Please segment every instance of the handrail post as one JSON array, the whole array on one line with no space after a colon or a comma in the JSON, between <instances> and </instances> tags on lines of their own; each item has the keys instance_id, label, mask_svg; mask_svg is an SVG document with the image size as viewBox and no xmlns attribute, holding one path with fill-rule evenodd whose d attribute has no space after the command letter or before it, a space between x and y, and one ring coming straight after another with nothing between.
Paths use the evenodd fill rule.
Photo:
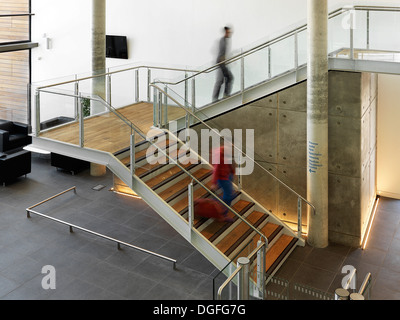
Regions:
<instances>
[{"instance_id":1,"label":"handrail post","mask_svg":"<svg viewBox=\"0 0 400 320\"><path fill-rule=\"evenodd\" d=\"M264 244L257 252L257 284L258 288L261 288L261 297L263 301L265 298L265 280L266 273L265 275L266 269L265 271L266 261L266 244ZM257 244L258 247L263 243L260 239Z\"/></svg>"},{"instance_id":2,"label":"handrail post","mask_svg":"<svg viewBox=\"0 0 400 320\"><path fill-rule=\"evenodd\" d=\"M272 75L271 66L271 48L272 47L268 46L268 51L267 49L268 55L268 77L270 80Z\"/></svg>"},{"instance_id":3,"label":"handrail post","mask_svg":"<svg viewBox=\"0 0 400 320\"><path fill-rule=\"evenodd\" d=\"M149 103L151 99L150 98L150 91L151 75L151 70L149 67L147 70L147 98Z\"/></svg>"},{"instance_id":4,"label":"handrail post","mask_svg":"<svg viewBox=\"0 0 400 320\"><path fill-rule=\"evenodd\" d=\"M167 130L168 118L168 95L166 94L165 93L164 110L164 125ZM168 90L167 92L168 87L166 86L165 86L164 90L167 94Z\"/></svg>"},{"instance_id":5,"label":"handrail post","mask_svg":"<svg viewBox=\"0 0 400 320\"><path fill-rule=\"evenodd\" d=\"M135 72L135 102L139 102L139 90L140 86L139 81L139 69L136 69ZM150 87L148 86L147 86L148 88Z\"/></svg>"},{"instance_id":6,"label":"handrail post","mask_svg":"<svg viewBox=\"0 0 400 320\"><path fill-rule=\"evenodd\" d=\"M162 129L162 93L163 92L159 91L158 102L158 128Z\"/></svg>"},{"instance_id":7,"label":"handrail post","mask_svg":"<svg viewBox=\"0 0 400 320\"><path fill-rule=\"evenodd\" d=\"M241 60L241 83L240 81L241 87L242 101L244 101L243 94L244 96L245 86L245 67L244 63L243 50L241 50L241 52L242 56L240 62Z\"/></svg>"},{"instance_id":8,"label":"handrail post","mask_svg":"<svg viewBox=\"0 0 400 320\"><path fill-rule=\"evenodd\" d=\"M188 105L188 80L185 80L189 77L188 76L187 72L185 72L185 76L184 89L184 94L185 106L187 109Z\"/></svg>"},{"instance_id":9,"label":"handrail post","mask_svg":"<svg viewBox=\"0 0 400 320\"><path fill-rule=\"evenodd\" d=\"M355 12L354 10L350 10L350 24L349 28L350 32L350 55L349 59L352 60L354 59L354 16Z\"/></svg>"},{"instance_id":10,"label":"handrail post","mask_svg":"<svg viewBox=\"0 0 400 320\"><path fill-rule=\"evenodd\" d=\"M298 219L298 237L301 238L302 236L302 201L300 197L298 197L297 205Z\"/></svg>"},{"instance_id":11,"label":"handrail post","mask_svg":"<svg viewBox=\"0 0 400 320\"><path fill-rule=\"evenodd\" d=\"M238 274L238 289L237 287L238 293L238 300L249 300L249 272L250 260L246 257L239 257L237 261L237 264L238 268L241 267L241 269Z\"/></svg>"},{"instance_id":12,"label":"handrail post","mask_svg":"<svg viewBox=\"0 0 400 320\"><path fill-rule=\"evenodd\" d=\"M107 77L107 100L106 100L109 105L111 105L111 74L108 74Z\"/></svg>"},{"instance_id":13,"label":"handrail post","mask_svg":"<svg viewBox=\"0 0 400 320\"><path fill-rule=\"evenodd\" d=\"M369 10L365 11L367 12L366 15L367 15L366 20L367 25L366 28L367 35L365 36L367 36L366 49L369 50L370 46L370 12Z\"/></svg>"},{"instance_id":14,"label":"handrail post","mask_svg":"<svg viewBox=\"0 0 400 320\"><path fill-rule=\"evenodd\" d=\"M38 137L40 133L40 91L38 90L36 90L35 95L35 124L36 122L35 129L35 136Z\"/></svg>"},{"instance_id":15,"label":"handrail post","mask_svg":"<svg viewBox=\"0 0 400 320\"><path fill-rule=\"evenodd\" d=\"M75 103L75 115L74 117L77 122L79 115L79 101L78 97L79 91L79 81L76 81L74 84ZM75 75L75 79L77 79L77 75Z\"/></svg>"},{"instance_id":16,"label":"handrail post","mask_svg":"<svg viewBox=\"0 0 400 320\"><path fill-rule=\"evenodd\" d=\"M237 183L238 191L241 191L242 187L242 178L241 169L242 161L241 163L242 154L239 150L238 155L238 172L237 177L238 181Z\"/></svg>"},{"instance_id":17,"label":"handrail post","mask_svg":"<svg viewBox=\"0 0 400 320\"><path fill-rule=\"evenodd\" d=\"M158 94L157 96L157 91L156 87L153 87L153 126L156 127L157 125L157 104L158 104L157 100Z\"/></svg>"},{"instance_id":18,"label":"handrail post","mask_svg":"<svg viewBox=\"0 0 400 320\"><path fill-rule=\"evenodd\" d=\"M194 221L194 208L193 189L193 181L191 181L191 182L188 186L188 218L189 232L189 236L190 242L192 239L192 233Z\"/></svg>"},{"instance_id":19,"label":"handrail post","mask_svg":"<svg viewBox=\"0 0 400 320\"><path fill-rule=\"evenodd\" d=\"M79 96L79 103L80 107L79 114L79 145L82 149L84 146L84 123L83 106L82 97L80 93Z\"/></svg>"},{"instance_id":20,"label":"handrail post","mask_svg":"<svg viewBox=\"0 0 400 320\"><path fill-rule=\"evenodd\" d=\"M135 167L136 163L135 156L135 132L133 129L132 132L130 136L130 166L131 176L133 177L135 173Z\"/></svg>"},{"instance_id":21,"label":"handrail post","mask_svg":"<svg viewBox=\"0 0 400 320\"><path fill-rule=\"evenodd\" d=\"M196 92L195 87L196 83L195 81L195 77L193 77L192 80L192 112L195 113L196 97Z\"/></svg>"}]
</instances>

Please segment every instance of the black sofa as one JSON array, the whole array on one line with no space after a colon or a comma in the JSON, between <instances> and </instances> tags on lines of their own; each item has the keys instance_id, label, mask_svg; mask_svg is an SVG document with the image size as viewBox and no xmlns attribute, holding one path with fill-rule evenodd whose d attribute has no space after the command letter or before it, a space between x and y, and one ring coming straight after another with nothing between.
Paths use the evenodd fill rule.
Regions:
<instances>
[{"instance_id":1,"label":"black sofa","mask_svg":"<svg viewBox=\"0 0 400 320\"><path fill-rule=\"evenodd\" d=\"M21 176L26 175L31 172L31 152L26 150L20 149L16 149L0 153L0 181L3 185L3 186L7 183L12 181Z\"/></svg>"},{"instance_id":2,"label":"black sofa","mask_svg":"<svg viewBox=\"0 0 400 320\"><path fill-rule=\"evenodd\" d=\"M21 148L27 145L32 143L32 137L28 135L28 125L23 123L15 122L7 120L0 120L0 152L4 152L15 149Z\"/></svg>"}]
</instances>

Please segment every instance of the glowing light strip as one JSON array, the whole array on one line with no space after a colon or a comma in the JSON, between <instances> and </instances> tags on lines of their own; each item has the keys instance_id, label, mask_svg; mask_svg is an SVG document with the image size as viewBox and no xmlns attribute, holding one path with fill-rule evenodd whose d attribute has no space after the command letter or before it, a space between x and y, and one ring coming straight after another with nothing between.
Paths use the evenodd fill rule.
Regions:
<instances>
[{"instance_id":1,"label":"glowing light strip","mask_svg":"<svg viewBox=\"0 0 400 320\"><path fill-rule=\"evenodd\" d=\"M141 197L136 195L124 193L119 191L112 190L114 193L125 196L131 197L137 199L142 199Z\"/></svg>"},{"instance_id":2,"label":"glowing light strip","mask_svg":"<svg viewBox=\"0 0 400 320\"><path fill-rule=\"evenodd\" d=\"M370 233L372 226L376 213L378 205L380 199L378 196L376 203L375 202L375 207L373 212L371 221L368 228L365 238L364 243L362 246L363 251L366 247Z\"/></svg>"}]
</instances>

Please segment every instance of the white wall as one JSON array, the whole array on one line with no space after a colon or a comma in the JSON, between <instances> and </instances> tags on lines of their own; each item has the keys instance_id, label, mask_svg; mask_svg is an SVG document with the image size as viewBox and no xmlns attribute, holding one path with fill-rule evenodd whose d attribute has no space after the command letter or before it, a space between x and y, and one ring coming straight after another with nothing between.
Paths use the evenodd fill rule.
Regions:
<instances>
[{"instance_id":1,"label":"white wall","mask_svg":"<svg viewBox=\"0 0 400 320\"><path fill-rule=\"evenodd\" d=\"M212 62L215 58L215 43L222 34L222 27L227 24L233 25L232 49L236 50L291 29L293 25L305 23L307 0L216 0L107 0L107 34L127 35L129 43L129 60L107 59L108 66L131 64L135 62L159 63L171 66L183 66L198 67ZM33 41L39 42L40 47L32 50L32 82L75 74L89 72L91 68L90 52L91 0L32 0L33 24L32 35ZM346 4L376 4L399 5L398 1L373 1L329 0L330 11ZM52 39L52 49L46 50L43 34Z\"/></svg>"},{"instance_id":2,"label":"white wall","mask_svg":"<svg viewBox=\"0 0 400 320\"><path fill-rule=\"evenodd\" d=\"M400 114L400 76L394 75L386 75L380 74L378 78L378 112L377 116L378 120L377 127L377 190L379 195L400 199L400 168L399 164L400 154L400 128L399 124Z\"/></svg>"}]
</instances>

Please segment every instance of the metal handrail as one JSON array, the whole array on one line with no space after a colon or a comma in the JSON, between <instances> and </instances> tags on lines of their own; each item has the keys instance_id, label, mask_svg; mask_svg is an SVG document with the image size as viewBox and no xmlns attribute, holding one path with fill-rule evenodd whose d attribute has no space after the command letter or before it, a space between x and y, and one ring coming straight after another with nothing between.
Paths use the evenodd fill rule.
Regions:
<instances>
[{"instance_id":1,"label":"metal handrail","mask_svg":"<svg viewBox=\"0 0 400 320\"><path fill-rule=\"evenodd\" d=\"M366 291L367 287L371 281L372 276L371 273L368 273L365 278L358 292L359 294L364 295L365 291Z\"/></svg>"},{"instance_id":2,"label":"metal handrail","mask_svg":"<svg viewBox=\"0 0 400 320\"><path fill-rule=\"evenodd\" d=\"M140 66L136 66L123 69L96 74L89 76L74 79L56 83L48 85L42 86L37 87L36 89L40 89L39 90L52 87L83 81L99 77L104 77L110 75L128 71L135 70L143 68L145 69L166 70L170 71L189 72L198 72L198 70L194 70L178 68L163 67L146 65L138 65Z\"/></svg>"},{"instance_id":3,"label":"metal handrail","mask_svg":"<svg viewBox=\"0 0 400 320\"><path fill-rule=\"evenodd\" d=\"M176 82L162 82L166 84L176 85L204 73L208 73L216 69L222 64L231 63L242 58L280 41L304 30L307 28L307 24L304 24L292 30L274 38L234 56L227 59L206 69L200 71L180 68L174 68L144 65L136 66L114 71L106 72L99 74L66 81L44 86L38 87L40 89L82 81L98 77L102 77L113 74L133 70L142 68L174 71L187 72L193 72L194 74ZM329 18L332 18L343 13L343 12L353 10L362 10L385 11L400 11L400 8L396 7L363 6L353 6L351 7L343 7L335 10L329 13Z\"/></svg>"},{"instance_id":4,"label":"metal handrail","mask_svg":"<svg viewBox=\"0 0 400 320\"><path fill-rule=\"evenodd\" d=\"M220 300L221 300L222 292L225 287L230 283L239 272L242 268L243 267L242 265L238 267L237 268L225 281L219 288L217 294L217 299Z\"/></svg>"},{"instance_id":5,"label":"metal handrail","mask_svg":"<svg viewBox=\"0 0 400 320\"><path fill-rule=\"evenodd\" d=\"M249 159L260 168L266 172L274 178L290 191L294 193L297 197L301 199L305 202L313 209L315 215L316 209L314 205L309 202L309 201L299 194L286 184L276 177L266 169L262 166L254 159L247 155L246 153L239 149L233 144L232 145L236 150L240 152ZM216 134L221 138L223 139L223 135L222 137L215 129L211 127L190 110L189 109L185 107L174 98L162 89L158 87L158 86L154 84L149 85L155 88L164 94L170 99L177 104L177 106L183 109L187 113L191 116L195 118L208 128L208 129L212 131Z\"/></svg>"},{"instance_id":6,"label":"metal handrail","mask_svg":"<svg viewBox=\"0 0 400 320\"><path fill-rule=\"evenodd\" d=\"M308 24L304 24L294 29L274 38L245 51L231 57L223 61L208 68L197 73L187 77L183 80L180 80L176 82L161 82L165 84L176 85L181 83L197 76L204 73L208 73L213 71L223 64L227 64L232 63L249 55L265 48L307 29ZM328 14L329 19L336 17L344 12L353 10L374 11L400 11L400 7L390 7L368 6L351 6L347 7L343 7L335 10Z\"/></svg>"},{"instance_id":7,"label":"metal handrail","mask_svg":"<svg viewBox=\"0 0 400 320\"><path fill-rule=\"evenodd\" d=\"M158 152L160 152L176 165L192 179L209 193L226 208L234 214L241 220L247 224L254 231L260 235L260 237L264 239L265 243L268 243L268 240L266 236L240 215L233 208L229 206L212 191L182 166L179 163L178 159L174 159L169 156L164 149L161 148L152 142L134 123L130 121L117 111L105 101L101 97L94 95L96 98L91 97L88 99L97 101L101 103L113 113L117 115L127 125L134 131L139 134L140 137L147 141L153 146L158 149ZM37 89L35 89L39 92L44 92L48 93L81 98L81 96L73 94L62 93Z\"/></svg>"},{"instance_id":8,"label":"metal handrail","mask_svg":"<svg viewBox=\"0 0 400 320\"><path fill-rule=\"evenodd\" d=\"M151 251L143 248L139 247L133 245L102 234L93 231L73 224L44 214L36 211L32 209L55 198L72 190L76 193L76 187L74 186L42 201L38 203L27 208L26 209L27 214L27 218L30 218L30 214L32 213L48 219L65 225L69 226L70 232L72 232L73 228L95 235L100 237L117 243L119 250L121 245L121 244L134 249L160 258L169 261L173 263L173 268L176 269L176 260L157 253Z\"/></svg>"},{"instance_id":9,"label":"metal handrail","mask_svg":"<svg viewBox=\"0 0 400 320\"><path fill-rule=\"evenodd\" d=\"M227 285L232 281L237 274L242 268L242 265L240 265L224 282L219 288L217 294L217 299L220 300L221 300L222 292ZM251 260L255 254L257 254L262 248L262 247L268 245L265 243L260 243L247 257L251 262Z\"/></svg>"}]
</instances>

